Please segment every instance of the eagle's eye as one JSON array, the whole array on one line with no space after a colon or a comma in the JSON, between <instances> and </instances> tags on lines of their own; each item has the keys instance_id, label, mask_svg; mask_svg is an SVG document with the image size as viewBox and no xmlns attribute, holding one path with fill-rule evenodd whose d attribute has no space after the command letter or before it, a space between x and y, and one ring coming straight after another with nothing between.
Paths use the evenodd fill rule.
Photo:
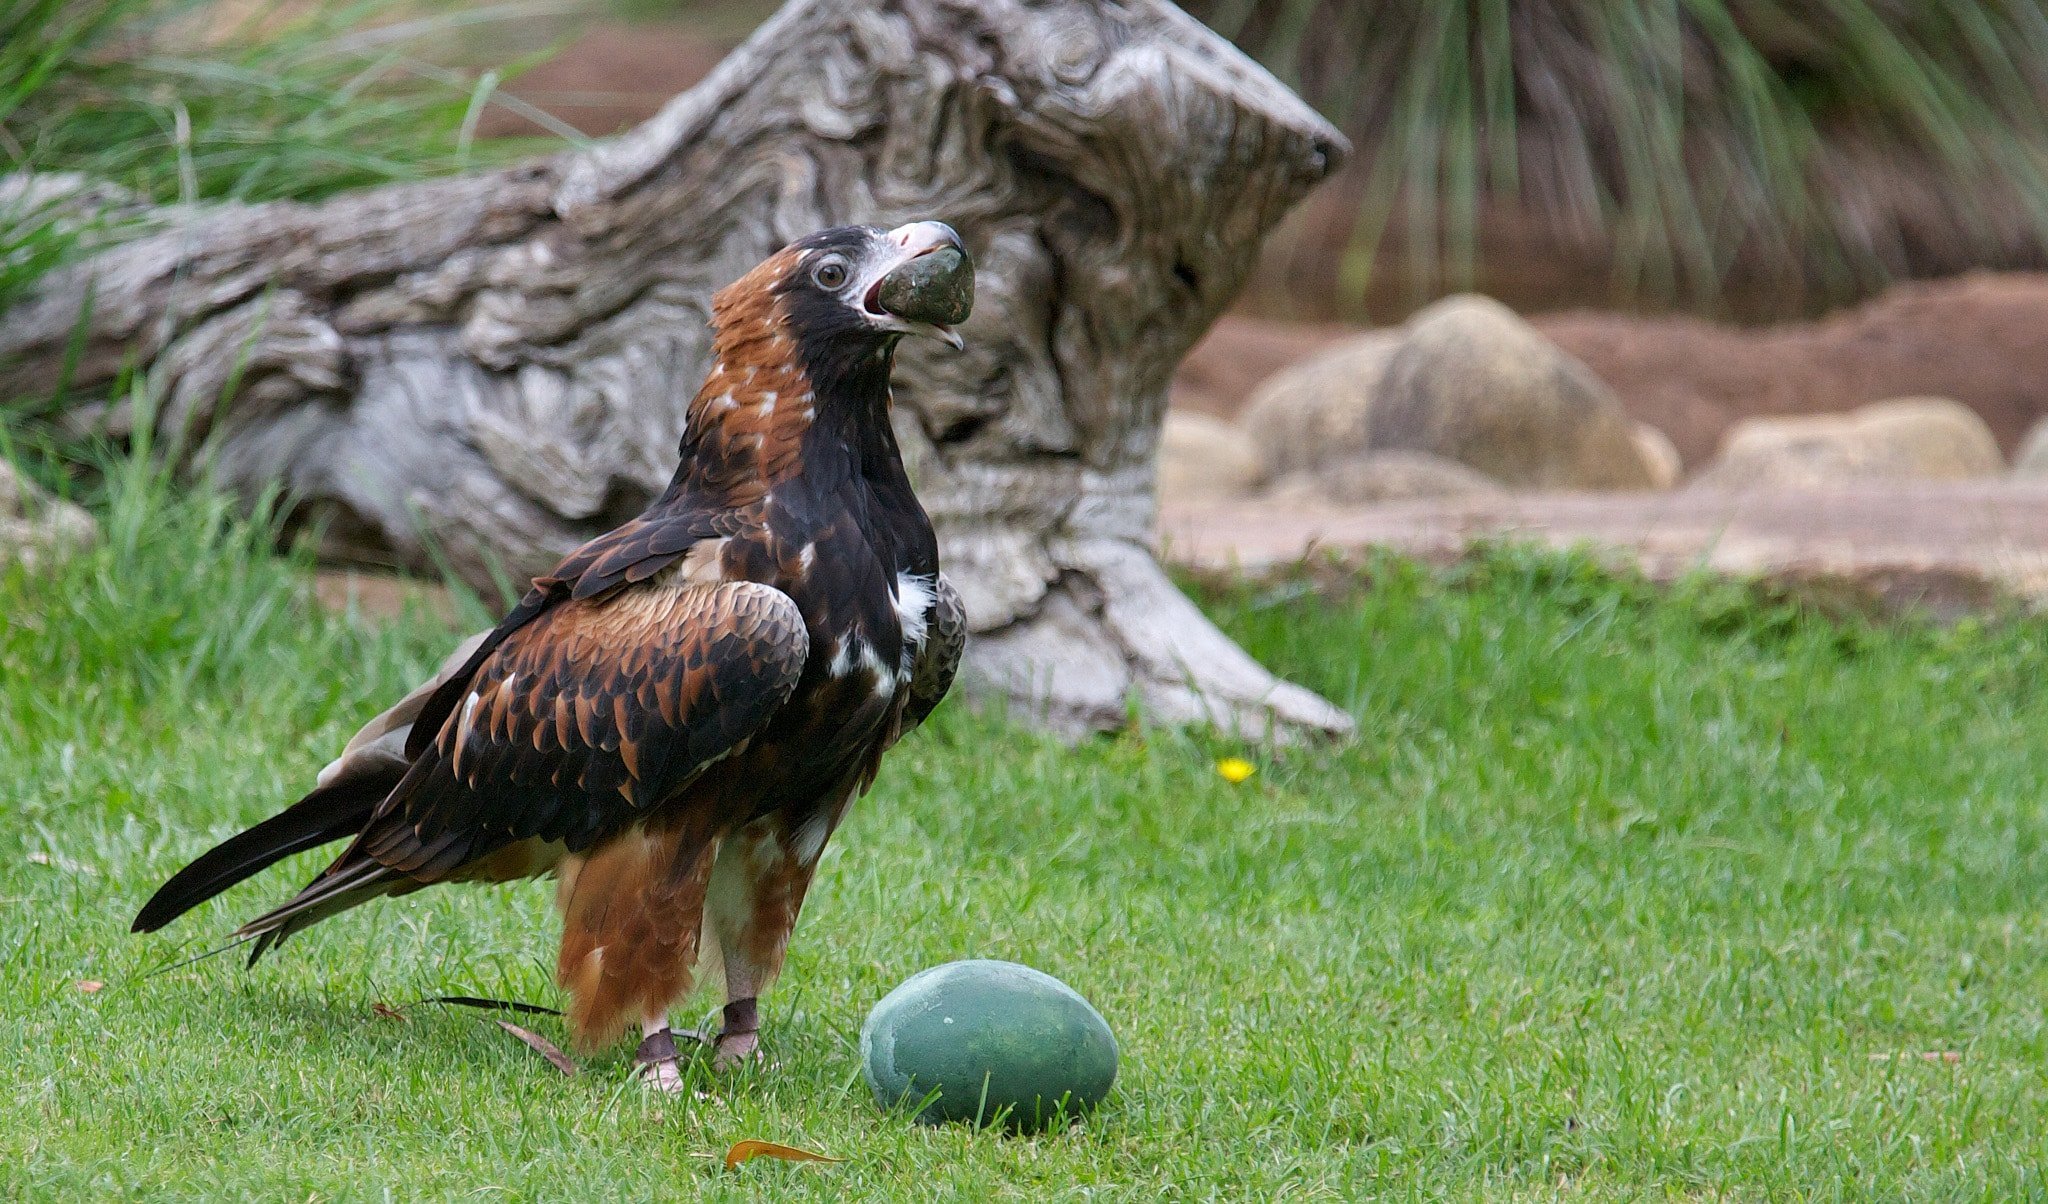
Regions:
<instances>
[{"instance_id":1,"label":"eagle's eye","mask_svg":"<svg viewBox=\"0 0 2048 1204\"><path fill-rule=\"evenodd\" d=\"M844 262L836 258L830 258L819 264L813 271L813 278L816 284L825 289L837 289L845 284L848 277L848 271Z\"/></svg>"}]
</instances>

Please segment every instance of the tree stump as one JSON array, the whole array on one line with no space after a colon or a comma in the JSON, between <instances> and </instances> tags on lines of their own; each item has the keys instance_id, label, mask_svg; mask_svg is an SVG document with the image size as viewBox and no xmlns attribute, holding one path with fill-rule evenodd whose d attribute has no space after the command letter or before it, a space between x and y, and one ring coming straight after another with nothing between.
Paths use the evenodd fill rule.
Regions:
<instances>
[{"instance_id":1,"label":"tree stump","mask_svg":"<svg viewBox=\"0 0 2048 1204\"><path fill-rule=\"evenodd\" d=\"M130 364L146 367L160 404L152 421L238 491L283 486L332 559L454 570L477 583L544 570L562 551L636 513L668 480L688 401L707 369L709 295L784 242L825 225L941 218L959 229L976 258L980 287L964 353L905 345L897 375L897 430L975 631L963 683L1068 732L1122 725L1132 695L1153 716L1283 733L1348 731L1348 717L1310 692L1276 680L1206 621L1166 578L1152 555L1154 456L1172 369L1240 287L1270 226L1334 167L1342 137L1263 70L1164 0L1107 4L1075 0L794 0L696 87L624 137L493 173L375 189L323 201L163 212L164 229L50 275L0 329L0 395L46 394L72 356L71 392L88 399ZM82 416L118 434L135 418L118 398Z\"/></svg>"}]
</instances>

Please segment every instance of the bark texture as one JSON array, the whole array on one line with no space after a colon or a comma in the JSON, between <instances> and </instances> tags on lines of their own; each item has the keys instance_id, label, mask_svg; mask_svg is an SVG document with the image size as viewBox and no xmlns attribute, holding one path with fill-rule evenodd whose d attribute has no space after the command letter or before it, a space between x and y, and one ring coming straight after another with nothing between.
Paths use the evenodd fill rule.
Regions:
<instances>
[{"instance_id":1,"label":"bark texture","mask_svg":"<svg viewBox=\"0 0 2048 1204\"><path fill-rule=\"evenodd\" d=\"M45 393L69 354L74 393L103 388L125 364L146 365L164 401L153 418L240 490L281 484L325 530L325 553L340 560L454 569L475 580L540 571L567 548L633 514L667 481L687 402L707 370L709 295L784 242L827 224L943 218L960 230L976 257L980 290L964 353L906 345L898 367L897 428L975 630L965 682L1069 731L1122 724L1130 697L1165 720L1208 719L1243 730L1344 732L1348 718L1312 693L1274 679L1204 619L1163 574L1152 555L1155 453L1171 370L1242 284L1263 235L1335 165L1342 137L1261 69L1164 0L794 0L697 87L621 139L495 173L366 191L315 205L280 203L166 215L166 228L52 276L0 328L0 394ZM119 430L135 419L118 404L71 416Z\"/></svg>"}]
</instances>

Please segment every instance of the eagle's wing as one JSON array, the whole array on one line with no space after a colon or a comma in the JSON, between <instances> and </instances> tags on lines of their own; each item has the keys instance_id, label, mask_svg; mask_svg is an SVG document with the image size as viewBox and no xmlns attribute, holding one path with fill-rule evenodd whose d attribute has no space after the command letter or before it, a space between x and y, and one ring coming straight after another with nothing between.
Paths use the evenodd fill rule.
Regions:
<instances>
[{"instance_id":1,"label":"eagle's wing","mask_svg":"<svg viewBox=\"0 0 2048 1204\"><path fill-rule=\"evenodd\" d=\"M649 809L758 731L792 693L809 651L805 625L794 601L769 585L740 582L626 590L598 602L570 602L508 638L475 675L458 709L364 831L358 847L370 857L417 880L431 881L501 844L535 837L579 851L643 819Z\"/></svg>"},{"instance_id":2,"label":"eagle's wing","mask_svg":"<svg viewBox=\"0 0 2048 1204\"><path fill-rule=\"evenodd\" d=\"M573 550L547 575L533 579L531 589L497 626L475 645L466 662L453 673L444 672L437 687L414 716L404 750L408 758L418 758L469 690L470 680L507 639L540 616L565 602L590 600L647 580L699 549L714 549L731 516L681 506L662 511L651 511Z\"/></svg>"},{"instance_id":3,"label":"eagle's wing","mask_svg":"<svg viewBox=\"0 0 2048 1204\"><path fill-rule=\"evenodd\" d=\"M794 601L769 585L735 582L719 584L650 584L554 605L505 635L475 667L448 718L430 736L402 780L371 816L355 843L291 902L243 927L238 934L265 936L257 951L314 921L391 890L442 880L512 844L536 840L580 851L634 825L709 765L729 754L764 727L793 691L808 655L807 629Z\"/></svg>"},{"instance_id":4,"label":"eagle's wing","mask_svg":"<svg viewBox=\"0 0 2048 1204\"><path fill-rule=\"evenodd\" d=\"M961 597L942 572L935 579L933 605L927 621L925 642L912 666L901 730L907 732L921 724L948 692L956 676L967 638L967 622Z\"/></svg>"}]
</instances>

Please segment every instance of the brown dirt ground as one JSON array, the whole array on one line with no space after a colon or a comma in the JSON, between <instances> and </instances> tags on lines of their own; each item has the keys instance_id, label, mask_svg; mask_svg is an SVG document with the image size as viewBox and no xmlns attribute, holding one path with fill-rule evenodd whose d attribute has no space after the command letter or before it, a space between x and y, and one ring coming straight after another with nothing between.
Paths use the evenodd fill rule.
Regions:
<instances>
[{"instance_id":1,"label":"brown dirt ground","mask_svg":"<svg viewBox=\"0 0 2048 1204\"><path fill-rule=\"evenodd\" d=\"M592 136L604 136L620 132L653 115L668 99L699 82L742 37L721 37L684 23L597 21L583 26L575 39L510 82L504 90ZM488 107L477 125L480 137L535 136L546 132L503 106Z\"/></svg>"}]
</instances>

